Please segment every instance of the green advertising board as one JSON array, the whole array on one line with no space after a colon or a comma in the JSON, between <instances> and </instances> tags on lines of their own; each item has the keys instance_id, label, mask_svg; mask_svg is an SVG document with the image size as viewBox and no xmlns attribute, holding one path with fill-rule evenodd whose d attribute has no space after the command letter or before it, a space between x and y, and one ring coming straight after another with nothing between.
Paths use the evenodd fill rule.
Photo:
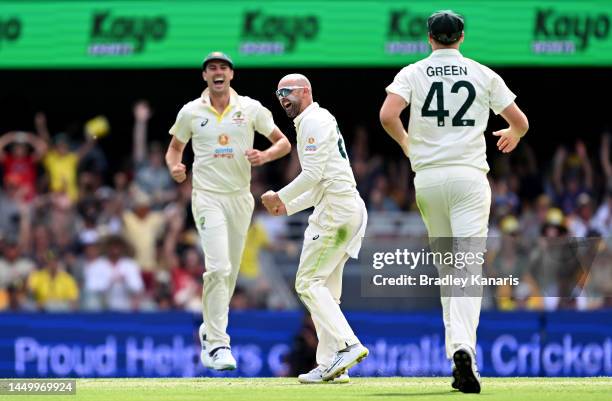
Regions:
<instances>
[{"instance_id":1,"label":"green advertising board","mask_svg":"<svg viewBox=\"0 0 612 401\"><path fill-rule=\"evenodd\" d=\"M197 67L207 52L219 49L230 54L238 67L297 67L402 66L428 55L426 19L434 11L451 7L465 17L465 41L461 51L467 56L489 65L506 66L612 66L612 43L611 36L612 0L575 1L489 0L460 2L422 1L369 1L365 0L313 1L130 1L113 0L109 1L0 1L0 68L146 68Z\"/></svg>"}]
</instances>

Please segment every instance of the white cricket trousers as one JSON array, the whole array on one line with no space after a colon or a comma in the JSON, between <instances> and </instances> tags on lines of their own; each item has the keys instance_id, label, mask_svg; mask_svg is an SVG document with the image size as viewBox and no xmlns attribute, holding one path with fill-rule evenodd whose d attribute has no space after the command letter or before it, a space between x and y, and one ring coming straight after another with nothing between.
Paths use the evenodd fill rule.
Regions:
<instances>
[{"instance_id":1,"label":"white cricket trousers","mask_svg":"<svg viewBox=\"0 0 612 401\"><path fill-rule=\"evenodd\" d=\"M337 351L359 342L339 307L342 288L342 277L345 264L350 257L356 258L359 251L367 222L367 212L363 202L358 193L344 196L325 196L317 206L308 220L309 224L304 235L304 241L295 283L295 288L299 297L311 314L319 340L316 355L317 363L324 367L328 367Z\"/></svg>"},{"instance_id":2,"label":"white cricket trousers","mask_svg":"<svg viewBox=\"0 0 612 401\"><path fill-rule=\"evenodd\" d=\"M437 243L439 248L432 251L475 252L485 252L491 197L491 192L485 171L466 166L449 166L425 169L417 172L414 180L417 204L429 235L430 243ZM452 290L452 296L441 296L445 333L446 355L450 359L458 345L468 345L475 353L476 347L476 334L481 306L481 296L474 296L475 287L471 287L469 293L461 294L462 289L455 286ZM461 269L451 266L436 266L441 277L447 274L462 277L478 274L482 269L482 265L474 264ZM440 249L439 244L450 244L451 249Z\"/></svg>"},{"instance_id":3,"label":"white cricket trousers","mask_svg":"<svg viewBox=\"0 0 612 401\"><path fill-rule=\"evenodd\" d=\"M194 189L192 193L192 211L205 257L205 266L206 270L203 276L203 292L202 296L203 312L203 319L206 329L206 337L211 349L223 346L230 346L230 338L226 332L228 323L229 304L234 291L243 253L246 238L254 207L254 200L252 195L248 190L231 193L217 193Z\"/></svg>"}]
</instances>

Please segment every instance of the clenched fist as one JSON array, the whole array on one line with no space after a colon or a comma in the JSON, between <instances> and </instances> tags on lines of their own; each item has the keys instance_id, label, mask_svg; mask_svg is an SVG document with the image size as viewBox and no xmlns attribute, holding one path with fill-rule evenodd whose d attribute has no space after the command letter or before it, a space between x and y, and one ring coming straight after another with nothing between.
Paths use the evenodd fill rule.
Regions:
<instances>
[{"instance_id":1,"label":"clenched fist","mask_svg":"<svg viewBox=\"0 0 612 401\"><path fill-rule=\"evenodd\" d=\"M178 164L170 168L170 173L172 177L176 182L181 183L186 180L186 166L182 163L178 163Z\"/></svg>"}]
</instances>

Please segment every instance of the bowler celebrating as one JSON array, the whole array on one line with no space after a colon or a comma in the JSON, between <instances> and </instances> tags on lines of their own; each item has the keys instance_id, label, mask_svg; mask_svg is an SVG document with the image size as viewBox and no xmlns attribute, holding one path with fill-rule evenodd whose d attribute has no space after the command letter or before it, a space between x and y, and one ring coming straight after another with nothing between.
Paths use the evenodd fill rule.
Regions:
<instances>
[{"instance_id":1,"label":"bowler celebrating","mask_svg":"<svg viewBox=\"0 0 612 401\"><path fill-rule=\"evenodd\" d=\"M298 379L302 383L318 383L322 381L348 382L347 370L367 356L369 351L358 340L339 307L344 265L350 257L357 258L367 222L367 214L364 203L356 189L356 183L348 159L343 138L333 115L313 101L311 84L304 75L292 74L284 77L279 83L276 93L281 105L289 117L293 119L297 133L297 148L302 171L295 179L277 193L269 191L262 196L263 205L274 215L286 214L290 215L313 206L315 211L309 218L295 283L296 292L312 316L319 340L316 357L318 366L310 372L300 375Z\"/></svg>"},{"instance_id":2,"label":"bowler celebrating","mask_svg":"<svg viewBox=\"0 0 612 401\"><path fill-rule=\"evenodd\" d=\"M380 111L380 120L387 133L396 140L410 160L416 175L414 181L417 203L432 243L451 236L456 244L477 244L482 249L487 235L491 193L486 175L489 169L486 159L485 131L490 109L504 118L510 126L492 134L499 137L497 148L504 153L512 152L528 128L527 118L514 102L515 96L508 88L500 76L485 66L462 56L458 49L464 38L464 23L462 18L451 11L439 11L428 18L429 41L433 51L429 57L403 68L387 88L387 97ZM479 320L481 297L466 293L457 295L453 296L441 296L445 329L447 358L454 360L453 375L455 379L453 386L463 392L480 393L480 379L475 360L476 331ZM452 266L438 266L441 275L462 275L471 269ZM399 115L409 104L410 110L408 133L404 129ZM476 271L483 266L474 266Z\"/></svg>"},{"instance_id":3,"label":"bowler celebrating","mask_svg":"<svg viewBox=\"0 0 612 401\"><path fill-rule=\"evenodd\" d=\"M178 182L186 180L186 168L181 161L186 143L191 139L194 154L193 173L192 210L205 255L206 271L203 276L203 323L200 329L200 340L202 344L201 360L204 366L219 370L231 370L236 368L236 362L230 351L230 339L227 332L229 304L235 287L247 233L254 207L254 199L250 192L251 165L257 166L284 156L290 152L290 143L275 124L270 112L257 101L245 96L239 96L229 85L234 76L233 63L227 55L218 52L208 54L203 63L203 78L208 86L201 96L183 106L170 130L172 137L166 156L166 162L173 178ZM274 144L264 151L253 150L254 130L264 135Z\"/></svg>"}]
</instances>

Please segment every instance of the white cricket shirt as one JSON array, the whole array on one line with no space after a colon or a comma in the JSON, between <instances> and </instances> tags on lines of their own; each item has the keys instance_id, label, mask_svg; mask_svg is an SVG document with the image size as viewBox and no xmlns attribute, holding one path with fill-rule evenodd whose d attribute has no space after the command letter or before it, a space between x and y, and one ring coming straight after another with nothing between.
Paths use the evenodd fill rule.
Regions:
<instances>
[{"instance_id":1,"label":"white cricket shirt","mask_svg":"<svg viewBox=\"0 0 612 401\"><path fill-rule=\"evenodd\" d=\"M315 205L326 195L336 195L345 196L357 193L355 179L348 158L343 138L335 118L331 113L314 102L294 119L297 135L297 151L302 170L294 180L279 191L278 195L285 205L289 216L290 215Z\"/></svg>"},{"instance_id":2,"label":"white cricket shirt","mask_svg":"<svg viewBox=\"0 0 612 401\"><path fill-rule=\"evenodd\" d=\"M184 105L179 112L175 123L168 132L182 142L187 143L191 138L194 155L193 169L193 188L221 193L229 193L249 189L251 177L251 166L245 155L246 150L253 148L255 130L268 137L276 127L271 112L257 101L245 96L239 96L232 88L229 106L220 114L213 108L210 100L207 88L200 97Z\"/></svg>"},{"instance_id":3,"label":"white cricket shirt","mask_svg":"<svg viewBox=\"0 0 612 401\"><path fill-rule=\"evenodd\" d=\"M386 89L387 92L399 95L410 105L410 115L408 128L409 142L409 157L414 171L437 166L468 165L488 172L489 168L486 159L486 147L484 134L491 109L497 114L513 103L516 96L510 91L501 77L487 67L461 55L457 49L440 49L432 52L430 56L402 69Z\"/></svg>"}]
</instances>

